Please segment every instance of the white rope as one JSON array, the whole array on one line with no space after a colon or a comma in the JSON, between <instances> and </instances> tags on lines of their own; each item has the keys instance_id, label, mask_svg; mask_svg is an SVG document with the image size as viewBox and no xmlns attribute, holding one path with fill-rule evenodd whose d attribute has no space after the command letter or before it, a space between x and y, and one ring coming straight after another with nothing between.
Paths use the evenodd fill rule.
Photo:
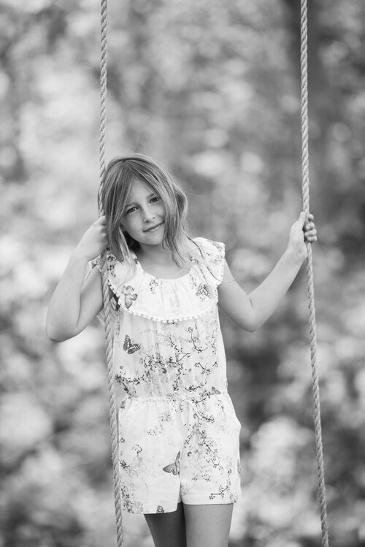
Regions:
<instances>
[{"instance_id":1,"label":"white rope","mask_svg":"<svg viewBox=\"0 0 365 547\"><path fill-rule=\"evenodd\" d=\"M306 269L307 277L307 288L309 311L310 347L311 357L313 401L313 414L315 434L315 440L318 476L318 491L319 495L322 537L322 547L329 547L327 516L323 455L319 387L317 364L317 353L316 330L312 254L311 243L306 242L307 250ZM307 0L301 0L301 110L302 132L302 181L303 209L308 219L309 209L309 167L308 132L308 62L307 53L308 33Z\"/></svg>"},{"instance_id":2,"label":"white rope","mask_svg":"<svg viewBox=\"0 0 365 547\"><path fill-rule=\"evenodd\" d=\"M103 298L103 308L105 320L105 333L106 355L108 375L109 401L112 455L116 520L117 534L117 543L118 547L123 547L121 487L119 468L118 439L118 431L114 382L113 353L113 340L110 315L108 275L105 251L103 255L102 266ZM100 85L100 148L99 152L100 174L100 183L98 199L99 201L99 213L103 216L103 209L101 201L101 193L106 166L105 157L106 125L107 83L107 0L101 0L101 62Z\"/></svg>"}]
</instances>

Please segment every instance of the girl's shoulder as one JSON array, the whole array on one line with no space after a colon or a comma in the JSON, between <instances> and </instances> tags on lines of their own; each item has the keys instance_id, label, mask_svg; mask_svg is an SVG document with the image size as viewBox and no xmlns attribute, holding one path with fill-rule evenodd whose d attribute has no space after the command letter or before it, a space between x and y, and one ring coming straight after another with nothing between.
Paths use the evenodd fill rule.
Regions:
<instances>
[{"instance_id":1,"label":"girl's shoulder","mask_svg":"<svg viewBox=\"0 0 365 547\"><path fill-rule=\"evenodd\" d=\"M222 281L224 273L225 255L225 243L212 240L202 237L198 237L191 240L195 245L195 252L192 256L192 259L197 261L201 266L205 267L212 276L215 282L214 284L218 284Z\"/></svg>"},{"instance_id":2,"label":"girl's shoulder","mask_svg":"<svg viewBox=\"0 0 365 547\"><path fill-rule=\"evenodd\" d=\"M225 243L216 241L207 238L201 237L197 237L191 240L202 254L208 257L220 258L224 257L225 249Z\"/></svg>"},{"instance_id":3,"label":"girl's shoulder","mask_svg":"<svg viewBox=\"0 0 365 547\"><path fill-rule=\"evenodd\" d=\"M108 274L108 278L109 284L122 283L132 276L136 269L136 260L131 255L131 261L124 260L123 262L117 259L111 251L107 250L105 253L105 256L101 255L91 261L91 266L92 268L96 267L101 273L103 268L103 264L105 264L105 267Z\"/></svg>"}]
</instances>

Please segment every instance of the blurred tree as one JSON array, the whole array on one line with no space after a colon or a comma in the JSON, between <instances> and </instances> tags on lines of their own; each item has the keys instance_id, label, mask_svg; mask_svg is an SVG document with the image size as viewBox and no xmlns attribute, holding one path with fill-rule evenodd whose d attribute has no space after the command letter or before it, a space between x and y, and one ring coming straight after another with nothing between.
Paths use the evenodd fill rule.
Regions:
<instances>
[{"instance_id":1,"label":"blurred tree","mask_svg":"<svg viewBox=\"0 0 365 547\"><path fill-rule=\"evenodd\" d=\"M0 0L0 176L2 191L0 381L0 469L3 487L0 496L1 544L7 547L115 545L115 536L106 380L104 366L103 334L97 321L77 338L56 346L45 339L43 327L47 301L79 237L97 215L99 94L99 7L89 0L58 3L53 0ZM254 3L237 0L157 0L128 0L121 5L109 2L109 77L107 150L109 157L137 150L150 154L168 166L190 195L190 221L194 234L224 241L235 276L248 291L261 281L285 248L290 226L301 209L300 160L299 2L263 0ZM362 0L309 0L309 61L312 206L321 238L314 252L325 459L332 547L361 547L365 541L364 397L365 379L363 368L365 311L364 248L365 165L364 160L365 107L364 90L365 6ZM256 334L243 333L221 317L227 350L230 391L242 422L243 504L236 508L232 533L232 546L292 547L317 545L320 536L312 426L306 302L302 272L272 319ZM152 545L144 520L126 516L126 545Z\"/></svg>"}]
</instances>

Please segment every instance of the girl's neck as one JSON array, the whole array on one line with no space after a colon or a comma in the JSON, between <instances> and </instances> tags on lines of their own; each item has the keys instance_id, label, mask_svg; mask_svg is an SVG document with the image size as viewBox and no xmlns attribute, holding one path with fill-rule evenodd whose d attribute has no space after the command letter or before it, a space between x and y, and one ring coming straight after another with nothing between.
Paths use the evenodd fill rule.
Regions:
<instances>
[{"instance_id":1,"label":"girl's neck","mask_svg":"<svg viewBox=\"0 0 365 547\"><path fill-rule=\"evenodd\" d=\"M165 249L161 246L148 246L140 245L140 246L135 253L142 268L144 270L151 275L157 278L170 279L175 279L182 276L190 270L191 266L191 262L189 254L186 255L184 264L178 265L173 258L172 253L169 249Z\"/></svg>"},{"instance_id":2,"label":"girl's neck","mask_svg":"<svg viewBox=\"0 0 365 547\"><path fill-rule=\"evenodd\" d=\"M157 263L155 264L168 265L174 263L172 253L169 249L165 249L159 245L140 245L136 252L136 255L138 259L143 261Z\"/></svg>"}]
</instances>

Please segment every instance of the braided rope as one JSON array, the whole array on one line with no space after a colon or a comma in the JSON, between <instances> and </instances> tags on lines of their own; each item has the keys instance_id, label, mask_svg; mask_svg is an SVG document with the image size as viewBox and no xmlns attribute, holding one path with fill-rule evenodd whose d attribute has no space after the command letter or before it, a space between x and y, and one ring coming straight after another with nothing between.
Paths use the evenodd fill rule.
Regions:
<instances>
[{"instance_id":1,"label":"braided rope","mask_svg":"<svg viewBox=\"0 0 365 547\"><path fill-rule=\"evenodd\" d=\"M107 92L107 0L101 0L101 52L100 75L100 143L99 154L100 176L100 184L98 197L99 209L100 213L102 213L101 193L106 164L105 155L106 127L106 114Z\"/></svg>"},{"instance_id":2,"label":"braided rope","mask_svg":"<svg viewBox=\"0 0 365 547\"><path fill-rule=\"evenodd\" d=\"M306 261L307 287L309 311L310 348L311 356L312 378L313 402L313 413L318 474L318 487L320 507L322 538L322 547L328 547L329 543L328 534L326 499L324 476L324 471L320 408L319 385L316 359L317 355L316 329L313 274L312 253L311 244L307 242L307 257ZM309 211L309 163L308 140L308 79L307 75L308 71L307 46L307 30L308 24L307 19L307 0L301 0L301 110L302 132L302 179L303 209L308 219Z\"/></svg>"},{"instance_id":3,"label":"braided rope","mask_svg":"<svg viewBox=\"0 0 365 547\"><path fill-rule=\"evenodd\" d=\"M106 260L106 254L104 251L102 261L103 308L105 320L105 339L108 376L110 422L112 450L112 456L114 483L114 489L116 520L117 534L117 543L118 547L123 547L121 489L119 467L118 442L118 435L115 392L114 387L113 348L112 330L110 317L109 294L107 265ZM106 128L107 79L107 0L101 0L101 61L100 84L100 145L99 152L100 174L100 184L98 196L99 212L103 216L103 208L101 200L101 194L106 167L105 154Z\"/></svg>"}]
</instances>

